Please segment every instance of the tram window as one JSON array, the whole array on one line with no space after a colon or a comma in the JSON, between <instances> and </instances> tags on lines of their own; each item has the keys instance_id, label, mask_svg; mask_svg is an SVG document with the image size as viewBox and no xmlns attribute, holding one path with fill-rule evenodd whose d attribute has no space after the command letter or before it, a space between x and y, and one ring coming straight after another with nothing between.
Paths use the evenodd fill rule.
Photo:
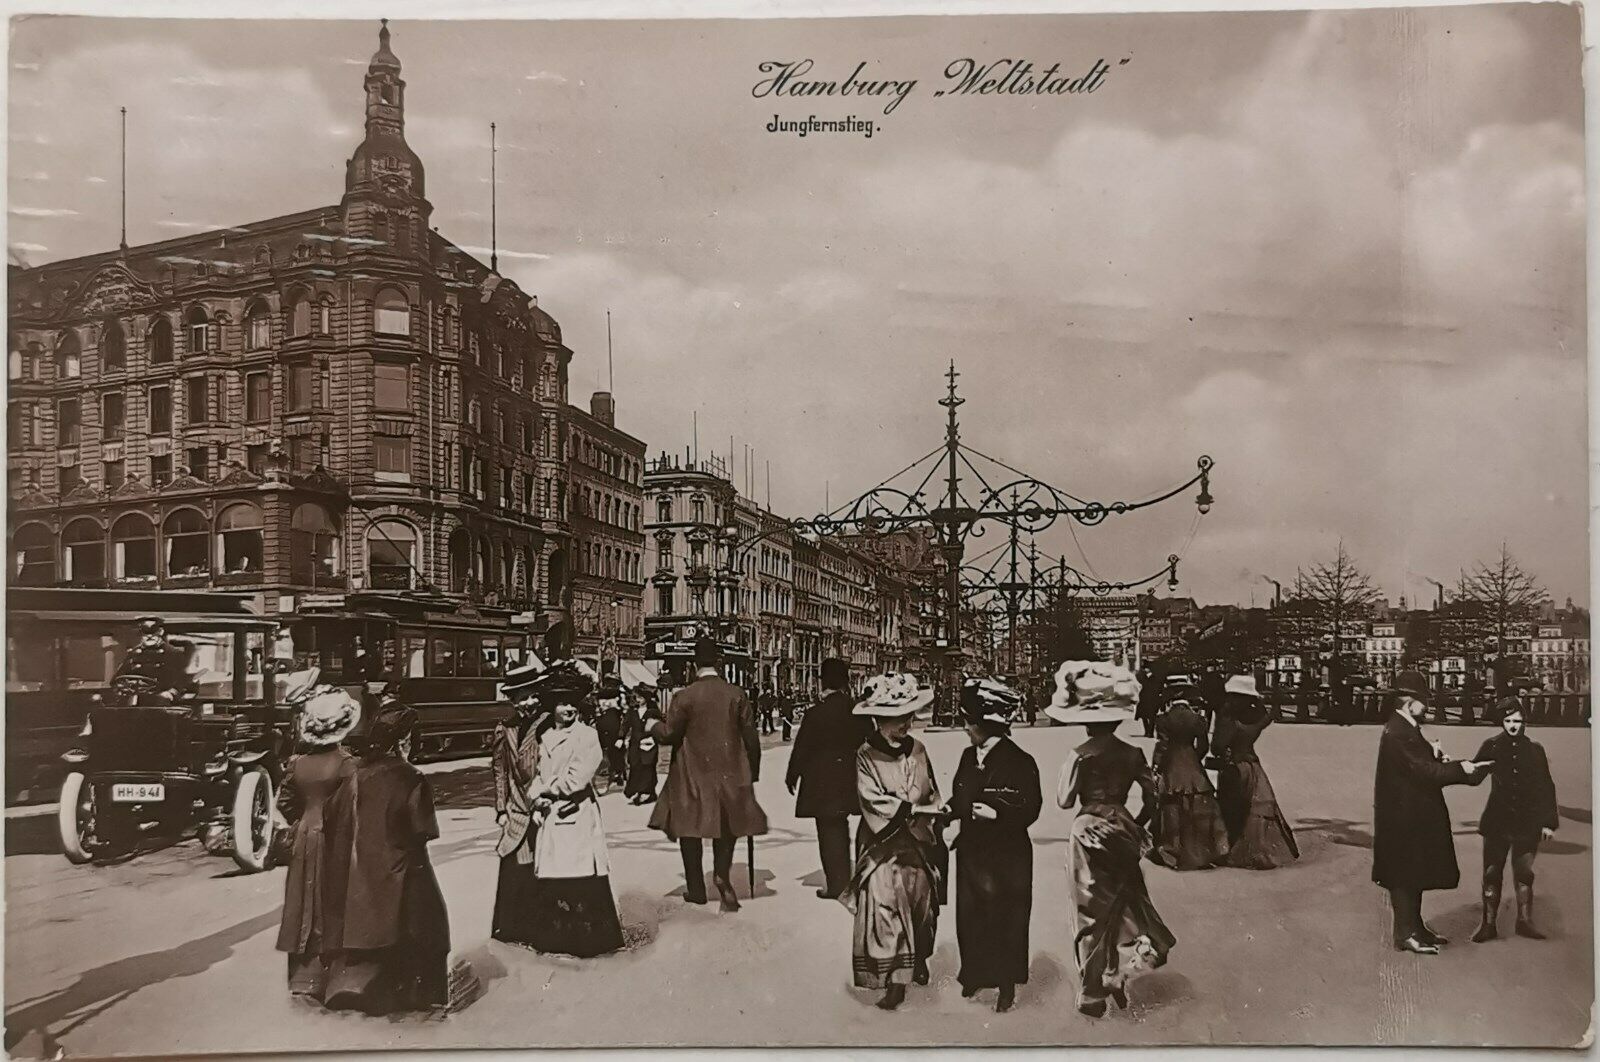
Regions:
<instances>
[{"instance_id":1,"label":"tram window","mask_svg":"<svg viewBox=\"0 0 1600 1062\"><path fill-rule=\"evenodd\" d=\"M480 642L483 674L487 676L496 676L502 674L500 641L499 636L481 636Z\"/></svg>"},{"instance_id":2,"label":"tram window","mask_svg":"<svg viewBox=\"0 0 1600 1062\"><path fill-rule=\"evenodd\" d=\"M218 699L231 700L233 693L233 651L235 634L229 632L201 632L183 636L193 646L188 667L194 679L198 698L204 700Z\"/></svg>"},{"instance_id":3,"label":"tram window","mask_svg":"<svg viewBox=\"0 0 1600 1062\"><path fill-rule=\"evenodd\" d=\"M23 693L40 691L53 685L53 671L55 659L54 648L49 638L24 640L14 636L7 636L7 693Z\"/></svg>"},{"instance_id":4,"label":"tram window","mask_svg":"<svg viewBox=\"0 0 1600 1062\"><path fill-rule=\"evenodd\" d=\"M468 633L459 633L456 640L457 650L457 675L465 677L477 677L483 673L478 636Z\"/></svg>"},{"instance_id":5,"label":"tram window","mask_svg":"<svg viewBox=\"0 0 1600 1062\"><path fill-rule=\"evenodd\" d=\"M447 633L433 635L432 643L432 658L429 671L431 677L451 677L455 675L455 649L451 635Z\"/></svg>"},{"instance_id":6,"label":"tram window","mask_svg":"<svg viewBox=\"0 0 1600 1062\"><path fill-rule=\"evenodd\" d=\"M426 651L427 641L425 636L406 636L404 640L406 665L406 676L412 678L418 678L426 676Z\"/></svg>"},{"instance_id":7,"label":"tram window","mask_svg":"<svg viewBox=\"0 0 1600 1062\"><path fill-rule=\"evenodd\" d=\"M117 643L110 635L68 635L60 639L59 650L67 689L92 689L106 687L115 671Z\"/></svg>"}]
</instances>

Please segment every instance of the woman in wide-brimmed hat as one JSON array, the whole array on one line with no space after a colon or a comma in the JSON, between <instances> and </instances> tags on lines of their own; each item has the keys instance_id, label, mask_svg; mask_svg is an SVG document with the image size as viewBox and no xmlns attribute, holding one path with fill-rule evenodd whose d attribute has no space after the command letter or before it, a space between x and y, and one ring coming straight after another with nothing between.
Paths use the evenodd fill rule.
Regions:
<instances>
[{"instance_id":1,"label":"woman in wide-brimmed hat","mask_svg":"<svg viewBox=\"0 0 1600 1062\"><path fill-rule=\"evenodd\" d=\"M1212 782L1201 765L1209 747L1207 721L1198 709L1201 694L1197 684L1185 682L1168 685L1166 709L1157 720L1154 765L1158 788L1157 809L1153 823L1154 845L1149 855L1152 860L1173 869L1183 871L1204 869L1224 863L1228 853L1228 838Z\"/></svg>"},{"instance_id":2,"label":"woman in wide-brimmed hat","mask_svg":"<svg viewBox=\"0 0 1600 1062\"><path fill-rule=\"evenodd\" d=\"M855 915L852 943L854 983L858 988L885 989L879 1007L893 1010L903 1002L908 983L927 984L947 863L941 832L946 813L925 747L908 733L915 715L932 703L933 690L921 688L913 675L888 673L869 679L853 714L871 718L875 728L856 755L857 785L862 814L853 880L839 898Z\"/></svg>"},{"instance_id":3,"label":"woman in wide-brimmed hat","mask_svg":"<svg viewBox=\"0 0 1600 1062\"><path fill-rule=\"evenodd\" d=\"M1227 862L1230 866L1251 869L1271 869L1292 863L1300 857L1293 831L1280 809L1272 786L1256 751L1256 741L1272 720L1272 711L1262 698L1253 676L1235 674L1226 681L1223 709L1217 718L1213 749L1219 760L1217 789L1218 799L1230 844Z\"/></svg>"},{"instance_id":4,"label":"woman in wide-brimmed hat","mask_svg":"<svg viewBox=\"0 0 1600 1062\"><path fill-rule=\"evenodd\" d=\"M288 764L277 807L289 825L287 879L277 949L288 953L288 984L292 995L320 999L324 987L322 878L324 836L323 807L326 800L353 772L354 760L341 745L361 720L359 703L340 688L319 685L317 668L292 677L287 692L288 703L298 708L297 729L302 750Z\"/></svg>"},{"instance_id":5,"label":"woman in wide-brimmed hat","mask_svg":"<svg viewBox=\"0 0 1600 1062\"><path fill-rule=\"evenodd\" d=\"M1086 726L1090 737L1070 754L1061 772L1056 798L1061 808L1080 807L1071 827L1068 866L1074 893L1074 945L1079 973L1078 1010L1095 1018L1105 1014L1108 996L1125 1008L1127 979L1136 972L1162 966L1176 941L1150 900L1139 859L1150 843L1141 823L1149 818L1154 806L1155 781L1140 750L1114 736L1118 725L1133 719L1139 688L1134 676L1097 663L1068 661L1057 670L1055 696L1045 713L1058 723ZM1143 802L1139 820L1130 815L1125 802L1135 783L1143 790Z\"/></svg>"},{"instance_id":6,"label":"woman in wide-brimmed hat","mask_svg":"<svg viewBox=\"0 0 1600 1062\"><path fill-rule=\"evenodd\" d=\"M1022 695L993 679L969 679L963 686L960 700L971 745L964 751L952 785L950 810L961 825L955 845L956 924L961 963L958 977L964 998L989 987L998 988L996 1010L1003 1013L1012 1007L1016 985L1028 982L1029 934L1032 898L1033 854L1028 829L1037 819L1043 802L1036 761L1009 737L1012 722L1021 709Z\"/></svg>"}]
</instances>

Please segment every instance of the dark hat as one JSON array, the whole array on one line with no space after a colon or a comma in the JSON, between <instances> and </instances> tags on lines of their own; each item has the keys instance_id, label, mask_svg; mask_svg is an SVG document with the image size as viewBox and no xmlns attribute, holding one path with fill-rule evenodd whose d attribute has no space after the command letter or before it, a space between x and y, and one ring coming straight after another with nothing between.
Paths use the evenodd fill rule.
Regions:
<instances>
[{"instance_id":1,"label":"dark hat","mask_svg":"<svg viewBox=\"0 0 1600 1062\"><path fill-rule=\"evenodd\" d=\"M1415 670L1403 670L1396 675L1391 688L1397 693L1405 693L1419 700L1427 701L1431 699L1432 694L1426 677L1422 672Z\"/></svg>"},{"instance_id":2,"label":"dark hat","mask_svg":"<svg viewBox=\"0 0 1600 1062\"><path fill-rule=\"evenodd\" d=\"M988 723L1007 729L1023 703L1021 694L1002 683L992 679L968 679L963 684L960 697L961 708L966 721L973 724Z\"/></svg>"},{"instance_id":3,"label":"dark hat","mask_svg":"<svg viewBox=\"0 0 1600 1062\"><path fill-rule=\"evenodd\" d=\"M368 732L368 740L371 747L378 750L386 750L394 747L414 730L419 720L416 710L396 699L381 706L372 722Z\"/></svg>"},{"instance_id":4,"label":"dark hat","mask_svg":"<svg viewBox=\"0 0 1600 1062\"><path fill-rule=\"evenodd\" d=\"M696 640L694 651L694 662L697 667L707 667L720 665L722 661L722 650L715 641L708 637L702 637Z\"/></svg>"},{"instance_id":5,"label":"dark hat","mask_svg":"<svg viewBox=\"0 0 1600 1062\"><path fill-rule=\"evenodd\" d=\"M847 662L840 658L829 658L822 661L820 668L820 681L825 688L843 690L848 686L849 678L849 670Z\"/></svg>"},{"instance_id":6,"label":"dark hat","mask_svg":"<svg viewBox=\"0 0 1600 1062\"><path fill-rule=\"evenodd\" d=\"M144 616L136 620L141 633L152 633L159 630L164 630L164 622L161 618L154 616Z\"/></svg>"},{"instance_id":7,"label":"dark hat","mask_svg":"<svg viewBox=\"0 0 1600 1062\"><path fill-rule=\"evenodd\" d=\"M531 684L536 677L544 671L543 665L531 654L527 660L507 668L503 678L503 684L506 694L514 698Z\"/></svg>"},{"instance_id":8,"label":"dark hat","mask_svg":"<svg viewBox=\"0 0 1600 1062\"><path fill-rule=\"evenodd\" d=\"M1495 706L1496 717L1503 719L1507 714L1514 713L1525 714L1525 708L1519 699L1514 696L1507 696L1498 700Z\"/></svg>"},{"instance_id":9,"label":"dark hat","mask_svg":"<svg viewBox=\"0 0 1600 1062\"><path fill-rule=\"evenodd\" d=\"M580 669L576 660L568 659L554 662L522 687L524 696L530 696L547 706L563 703L576 704L586 698L594 689L594 680Z\"/></svg>"}]
</instances>

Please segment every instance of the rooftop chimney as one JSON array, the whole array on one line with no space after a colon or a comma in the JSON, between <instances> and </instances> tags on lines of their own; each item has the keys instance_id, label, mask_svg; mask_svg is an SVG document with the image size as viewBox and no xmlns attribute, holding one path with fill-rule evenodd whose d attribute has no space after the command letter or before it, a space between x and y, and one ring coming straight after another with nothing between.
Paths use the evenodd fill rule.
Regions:
<instances>
[{"instance_id":1,"label":"rooftop chimney","mask_svg":"<svg viewBox=\"0 0 1600 1062\"><path fill-rule=\"evenodd\" d=\"M591 415L597 420L610 427L615 427L615 402L612 394L607 391L594 392L591 398Z\"/></svg>"}]
</instances>

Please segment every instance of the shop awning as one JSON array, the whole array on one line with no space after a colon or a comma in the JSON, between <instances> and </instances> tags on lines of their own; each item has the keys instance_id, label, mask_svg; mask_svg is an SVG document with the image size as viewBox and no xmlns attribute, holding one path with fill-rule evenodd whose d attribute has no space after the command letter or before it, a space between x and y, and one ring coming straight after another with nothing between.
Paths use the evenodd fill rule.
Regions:
<instances>
[{"instance_id":1,"label":"shop awning","mask_svg":"<svg viewBox=\"0 0 1600 1062\"><path fill-rule=\"evenodd\" d=\"M656 687L660 667L659 662L623 659L619 661L619 676L624 685L630 688L641 686Z\"/></svg>"}]
</instances>

